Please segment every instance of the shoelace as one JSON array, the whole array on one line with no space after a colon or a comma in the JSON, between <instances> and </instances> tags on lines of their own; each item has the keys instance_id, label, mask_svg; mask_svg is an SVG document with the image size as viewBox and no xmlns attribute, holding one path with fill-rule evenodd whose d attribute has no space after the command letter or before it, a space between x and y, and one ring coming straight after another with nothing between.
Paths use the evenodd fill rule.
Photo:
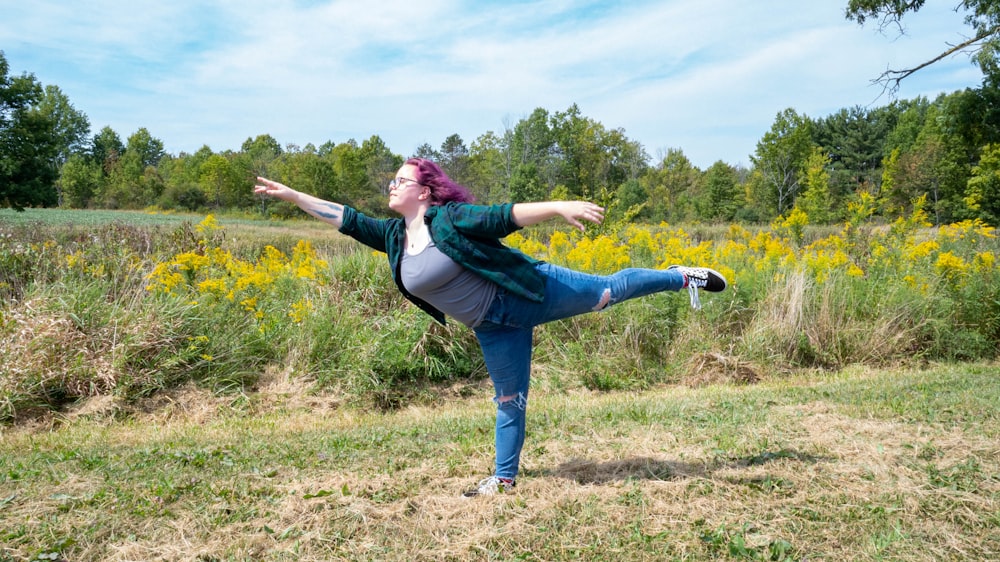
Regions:
<instances>
[{"instance_id":1,"label":"shoelace","mask_svg":"<svg viewBox=\"0 0 1000 562\"><path fill-rule=\"evenodd\" d=\"M689 279L688 286L688 291L689 293L691 306L696 310L700 310L701 308L700 298L698 293L698 289L695 283Z\"/></svg>"},{"instance_id":2,"label":"shoelace","mask_svg":"<svg viewBox=\"0 0 1000 562\"><path fill-rule=\"evenodd\" d=\"M691 306L696 310L700 310L701 306L700 297L698 292L698 288L707 285L707 279L702 279L686 272L684 275L687 282L687 287L689 294Z\"/></svg>"}]
</instances>

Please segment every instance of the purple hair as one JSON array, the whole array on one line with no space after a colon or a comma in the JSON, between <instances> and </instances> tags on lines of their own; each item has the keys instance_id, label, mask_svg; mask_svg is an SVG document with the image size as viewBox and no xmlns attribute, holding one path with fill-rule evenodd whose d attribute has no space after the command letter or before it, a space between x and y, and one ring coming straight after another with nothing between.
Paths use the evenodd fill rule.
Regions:
<instances>
[{"instance_id":1,"label":"purple hair","mask_svg":"<svg viewBox=\"0 0 1000 562\"><path fill-rule=\"evenodd\" d=\"M431 205L442 205L449 202L457 202L470 203L475 201L475 197L469 189L455 182L433 161L421 158L409 158L404 164L416 166L415 180L420 184L431 189Z\"/></svg>"}]
</instances>

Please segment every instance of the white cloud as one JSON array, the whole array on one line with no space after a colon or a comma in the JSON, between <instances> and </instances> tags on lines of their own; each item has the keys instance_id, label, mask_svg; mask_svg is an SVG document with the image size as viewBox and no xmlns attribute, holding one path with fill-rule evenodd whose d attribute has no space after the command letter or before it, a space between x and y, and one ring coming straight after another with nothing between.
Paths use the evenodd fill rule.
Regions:
<instances>
[{"instance_id":1,"label":"white cloud","mask_svg":"<svg viewBox=\"0 0 1000 562\"><path fill-rule=\"evenodd\" d=\"M423 141L437 147L448 134L459 133L468 144L487 130L497 131L541 106L554 113L578 102L583 114L644 144L653 155L667 147L678 147L703 168L718 159L742 163L778 112L788 107L812 116L874 101L880 92L868 82L887 67L912 65L939 52L944 41L958 41L962 17L927 5L910 24L911 35L894 40L845 20L840 2L804 3L792 1L680 0L623 3L560 1L485 2L388 0L311 2L292 0L206 3L188 0L163 3L104 0L71 11L55 0L1 3L7 25L0 28L0 41L14 72L31 71L44 83L58 84L97 129L108 124L124 137L144 126L173 152L192 151L206 143L216 150L237 149L245 138L268 132L281 142L305 144L381 135L393 151L407 154ZM979 85L978 70L959 58L905 84L900 96L912 97Z\"/></svg>"}]
</instances>

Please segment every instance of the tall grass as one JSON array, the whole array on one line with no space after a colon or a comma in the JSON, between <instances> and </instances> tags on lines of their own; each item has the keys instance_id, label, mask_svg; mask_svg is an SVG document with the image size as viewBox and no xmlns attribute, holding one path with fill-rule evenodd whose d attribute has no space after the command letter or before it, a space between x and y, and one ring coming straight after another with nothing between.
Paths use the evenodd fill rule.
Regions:
<instances>
[{"instance_id":1,"label":"tall grass","mask_svg":"<svg viewBox=\"0 0 1000 562\"><path fill-rule=\"evenodd\" d=\"M443 328L408 304L390 281L384 258L329 230L313 230L294 224L256 224L241 220L219 222L210 216L203 220L145 224L117 221L86 227L59 220L31 225L0 223L0 421L60 408L85 396L112 395L123 404L190 381L221 391L251 390L266 369L285 371L345 400L386 409L438 399L451 385L480 382L486 375L473 334L452 322ZM703 227L616 225L590 237L562 229L534 229L508 237L508 243L538 257L586 271L607 272L626 266L665 267L674 263L715 267L730 279L731 289L719 295L703 295L704 309L690 310L686 293L663 294L625 303L604 312L546 325L536 330L536 385L553 388L638 389L691 377L710 380L713 375L749 380L761 374L795 368L840 368L853 364L884 365L914 361L994 359L1000 344L1000 280L995 259L1000 250L994 229L973 221L931 230L919 210L912 216L880 228L866 226L864 215L838 229L813 229L792 217L755 231L734 225Z\"/></svg>"}]
</instances>

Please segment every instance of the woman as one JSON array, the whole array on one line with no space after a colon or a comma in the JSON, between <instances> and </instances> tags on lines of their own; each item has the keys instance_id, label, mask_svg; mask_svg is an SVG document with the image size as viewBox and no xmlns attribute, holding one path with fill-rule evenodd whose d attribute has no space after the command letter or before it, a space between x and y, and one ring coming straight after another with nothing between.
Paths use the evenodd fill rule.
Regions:
<instances>
[{"instance_id":1,"label":"woman","mask_svg":"<svg viewBox=\"0 0 1000 562\"><path fill-rule=\"evenodd\" d=\"M600 224L605 209L586 201L554 201L483 206L471 204L474 198L467 189L451 180L433 161L413 157L405 162L389 185L389 207L402 218L372 219L347 206L325 201L261 177L254 191L296 204L307 213L338 228L343 233L387 255L393 278L402 295L443 324L447 315L472 328L480 344L494 388L497 413L495 432L496 464L494 475L481 481L477 487L464 493L465 497L502 493L514 487L525 436L525 419L531 363L533 326L604 308L625 300L662 291L690 289L693 305L698 306L697 288L715 292L726 289L726 279L712 269L674 266L665 270L625 269L607 277L585 274L539 261L501 244L500 239L526 226L559 217L583 231L585 221Z\"/></svg>"}]
</instances>

